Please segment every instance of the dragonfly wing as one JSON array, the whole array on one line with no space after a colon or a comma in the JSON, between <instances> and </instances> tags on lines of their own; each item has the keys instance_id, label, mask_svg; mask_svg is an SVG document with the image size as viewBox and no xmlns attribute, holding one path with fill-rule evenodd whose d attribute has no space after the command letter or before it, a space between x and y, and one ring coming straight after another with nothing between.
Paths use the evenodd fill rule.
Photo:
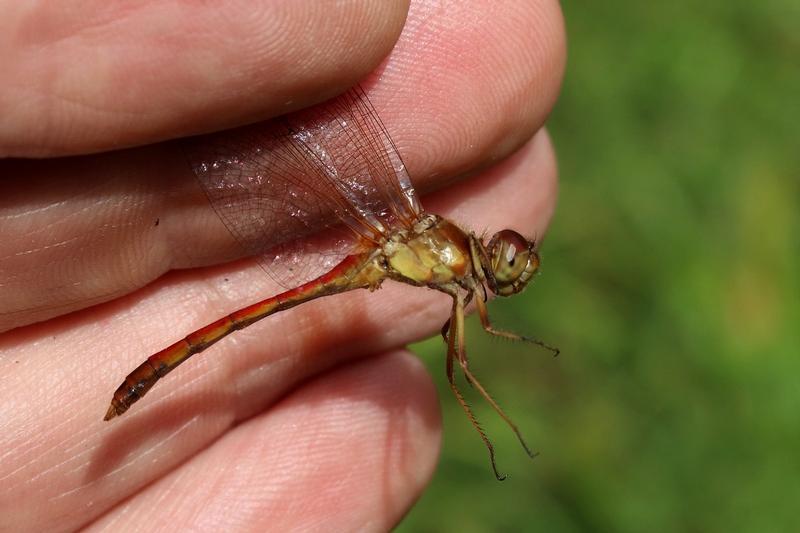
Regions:
<instances>
[{"instance_id":1,"label":"dragonfly wing","mask_svg":"<svg viewBox=\"0 0 800 533\"><path fill-rule=\"evenodd\" d=\"M356 216L366 218L388 228L401 226L410 227L421 215L422 210L416 193L401 157L378 114L362 89L358 86L332 100L314 108L306 109L285 118L297 141L302 143L308 154L325 169L325 173L333 178L336 186L346 200L356 211Z\"/></svg>"},{"instance_id":2,"label":"dragonfly wing","mask_svg":"<svg viewBox=\"0 0 800 533\"><path fill-rule=\"evenodd\" d=\"M328 272L349 255L366 251L362 242L354 238L352 232L342 230L341 226L320 231L308 237L292 240L275 246L257 258L260 265L269 274L272 279L285 288L292 288L304 283L315 279Z\"/></svg>"},{"instance_id":3,"label":"dragonfly wing","mask_svg":"<svg viewBox=\"0 0 800 533\"><path fill-rule=\"evenodd\" d=\"M191 165L214 210L247 254L261 257L259 263L279 284L290 286L314 277L331 262L356 249L379 244L394 227L409 226L420 217L421 209L400 155L377 114L361 88L356 88L330 101L271 121L193 139L187 149ZM313 236L324 229L327 246L311 251L320 241Z\"/></svg>"}]
</instances>

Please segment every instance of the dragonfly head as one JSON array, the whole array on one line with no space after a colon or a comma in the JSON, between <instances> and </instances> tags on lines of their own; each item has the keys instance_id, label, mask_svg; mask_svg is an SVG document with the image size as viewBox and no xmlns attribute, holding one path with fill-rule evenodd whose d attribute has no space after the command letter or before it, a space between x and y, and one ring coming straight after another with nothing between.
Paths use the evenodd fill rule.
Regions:
<instances>
[{"instance_id":1,"label":"dragonfly head","mask_svg":"<svg viewBox=\"0 0 800 533\"><path fill-rule=\"evenodd\" d=\"M487 272L487 280L490 288L496 295L505 296L515 294L523 290L533 275L539 268L540 260L535 248L535 241L529 241L518 233L512 230L507 229L496 233L489 242L486 248L489 264L483 264L484 268Z\"/></svg>"}]
</instances>

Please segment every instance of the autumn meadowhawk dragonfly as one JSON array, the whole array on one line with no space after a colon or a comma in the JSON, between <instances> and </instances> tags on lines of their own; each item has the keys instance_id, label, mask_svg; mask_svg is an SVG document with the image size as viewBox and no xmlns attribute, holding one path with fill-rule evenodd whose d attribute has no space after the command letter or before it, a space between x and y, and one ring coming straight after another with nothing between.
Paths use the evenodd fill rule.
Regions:
<instances>
[{"instance_id":1,"label":"autumn meadowhawk dragonfly","mask_svg":"<svg viewBox=\"0 0 800 533\"><path fill-rule=\"evenodd\" d=\"M557 354L558 350L540 341L493 328L486 309L487 289L502 297L521 292L538 268L539 259L534 242L509 229L498 232L487 242L442 217L424 212L397 149L363 90L359 86L331 101L264 123L190 141L187 151L193 169L213 208L246 254L258 257L260 265L281 284L292 289L244 308L203 327L145 360L127 376L114 394L105 421L123 414L161 378L193 355L203 351L227 335L275 313L323 296L359 289L376 290L387 279L442 291L453 298L452 312L441 332L447 345L446 372L452 391L486 446L497 479L504 479L496 467L493 447L455 383L455 365L510 427L530 457L534 456L513 422L489 395L470 370L464 344L464 307L474 299L483 328L492 335L535 343Z\"/></svg>"}]
</instances>

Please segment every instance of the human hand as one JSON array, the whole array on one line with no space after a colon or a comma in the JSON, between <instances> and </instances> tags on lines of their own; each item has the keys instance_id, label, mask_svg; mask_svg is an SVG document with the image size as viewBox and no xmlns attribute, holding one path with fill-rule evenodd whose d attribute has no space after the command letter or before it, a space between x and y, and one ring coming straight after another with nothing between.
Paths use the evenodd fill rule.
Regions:
<instances>
[{"instance_id":1,"label":"human hand","mask_svg":"<svg viewBox=\"0 0 800 533\"><path fill-rule=\"evenodd\" d=\"M193 4L152 4L133 9L100 3L69 8L5 6L3 68L9 82L0 87L0 155L49 158L0 161L0 331L0 496L0 530L69 530L84 526L121 529L387 529L401 518L431 477L438 450L440 421L433 388L419 361L397 347L439 330L451 304L441 293L387 283L375 294L360 291L323 299L277 315L233 335L170 375L128 413L108 424L101 421L111 394L124 376L145 357L216 318L271 294L276 289L251 260L225 263L237 254L209 208L179 150L166 140L265 118L330 97L379 67L363 84L395 141L418 190L427 192L474 173L444 191L422 198L426 208L476 230L510 227L541 236L555 204L555 162L546 134L539 130L557 95L564 59L560 14L554 1L508 6L463 2L445 6L415 2L396 47L405 12L402 3L354 1L336 10L316 1L197 7Z\"/></svg>"}]
</instances>

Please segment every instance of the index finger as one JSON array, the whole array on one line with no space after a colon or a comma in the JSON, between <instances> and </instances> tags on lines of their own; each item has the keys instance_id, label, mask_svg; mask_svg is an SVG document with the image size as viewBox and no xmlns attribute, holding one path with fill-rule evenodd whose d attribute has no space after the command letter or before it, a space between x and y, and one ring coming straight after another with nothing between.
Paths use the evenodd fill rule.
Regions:
<instances>
[{"instance_id":1,"label":"index finger","mask_svg":"<svg viewBox=\"0 0 800 533\"><path fill-rule=\"evenodd\" d=\"M229 0L225 2L150 2L124 3L87 1L61 8L52 3L2 3L0 15L0 70L4 73L0 91L0 157L70 155L126 147L258 121L331 97L367 74L389 52L399 35L406 16L407 2L293 0L289 2Z\"/></svg>"}]
</instances>

